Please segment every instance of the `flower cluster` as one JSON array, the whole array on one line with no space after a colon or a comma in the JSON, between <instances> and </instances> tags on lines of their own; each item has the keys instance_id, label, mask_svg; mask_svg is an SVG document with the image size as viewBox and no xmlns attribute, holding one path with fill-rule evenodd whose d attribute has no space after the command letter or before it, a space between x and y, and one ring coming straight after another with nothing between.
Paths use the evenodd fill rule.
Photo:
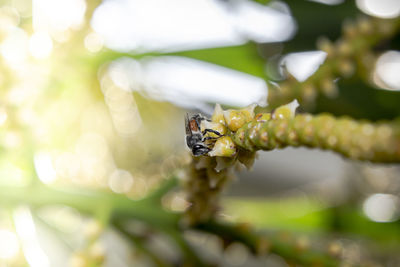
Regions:
<instances>
[{"instance_id":1,"label":"flower cluster","mask_svg":"<svg viewBox=\"0 0 400 267\"><path fill-rule=\"evenodd\" d=\"M335 43L325 38L320 38L317 42L317 48L327 53L327 57L323 65L311 76L303 82L298 82L295 78L291 76L279 85L279 89L273 88L269 91L268 100L270 107L276 107L297 98L302 105L312 105L317 95L320 94L330 97L335 97L338 93L338 89L335 82L337 78L350 78L357 70L359 77L369 77L375 62L376 57L373 52L372 48L388 38L394 36L400 29L400 19L385 20L363 17L354 22L349 21L343 24L342 36Z\"/></svg>"},{"instance_id":2,"label":"flower cluster","mask_svg":"<svg viewBox=\"0 0 400 267\"><path fill-rule=\"evenodd\" d=\"M206 221L212 217L218 209L218 199L220 194L227 182L231 180L233 176L233 170L238 161L250 169L255 159L256 153L236 146L232 138L235 132L246 124L254 119L254 112L255 104L239 110L229 110L223 111L221 107L217 104L210 122L205 120L201 124L201 129L212 129L224 135L216 140L211 151L206 156L194 157L193 158L185 188L188 195L188 201L192 204L187 212L189 223L193 223L201 221ZM204 137L217 137L214 133L210 132Z\"/></svg>"},{"instance_id":3,"label":"flower cluster","mask_svg":"<svg viewBox=\"0 0 400 267\"><path fill-rule=\"evenodd\" d=\"M275 109L275 111L269 120L254 120L241 127L232 137L235 144L240 147L250 151L263 150L270 150L290 146L304 146L313 147L335 151L349 158L360 160L366 160L376 162L400 162L400 121L372 123L367 121L359 121L346 117L336 118L332 115L326 114L317 115L303 114L287 116L277 116L285 106ZM265 114L260 116L268 117L270 115Z\"/></svg>"},{"instance_id":4,"label":"flower cluster","mask_svg":"<svg viewBox=\"0 0 400 267\"><path fill-rule=\"evenodd\" d=\"M214 215L218 208L218 197L228 181L233 177L233 167L239 162L250 168L254 162L257 150L271 150L288 146L304 146L332 150L352 159L365 160L376 162L400 162L400 121L373 123L366 121L358 121L345 117L337 118L328 114L315 115L305 114L294 114L299 103L295 100L290 103L277 108L271 113L261 113L254 115L254 105L238 110L228 110L224 111L217 105L211 122L207 122L206 126L223 132L224 136L217 139L213 148L206 156L194 157L190 169L189 178L186 183L186 190L191 206L187 213L191 222L206 221Z\"/></svg>"}]
</instances>

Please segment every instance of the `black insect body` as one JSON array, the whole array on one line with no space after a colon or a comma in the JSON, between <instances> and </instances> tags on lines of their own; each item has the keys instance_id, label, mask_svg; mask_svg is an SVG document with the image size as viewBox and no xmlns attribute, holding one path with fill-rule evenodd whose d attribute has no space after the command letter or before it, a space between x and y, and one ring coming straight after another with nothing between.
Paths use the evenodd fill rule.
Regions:
<instances>
[{"instance_id":1,"label":"black insect body","mask_svg":"<svg viewBox=\"0 0 400 267\"><path fill-rule=\"evenodd\" d=\"M188 114L186 114L185 122L186 136L186 140L187 146L191 149L194 156L200 156L206 154L212 150L211 146L215 140L222 136L219 132L212 129L207 128L202 131L200 125L203 120L210 121L199 114L194 115L189 118ZM217 135L219 137L214 137L210 136L204 137L209 131Z\"/></svg>"}]
</instances>

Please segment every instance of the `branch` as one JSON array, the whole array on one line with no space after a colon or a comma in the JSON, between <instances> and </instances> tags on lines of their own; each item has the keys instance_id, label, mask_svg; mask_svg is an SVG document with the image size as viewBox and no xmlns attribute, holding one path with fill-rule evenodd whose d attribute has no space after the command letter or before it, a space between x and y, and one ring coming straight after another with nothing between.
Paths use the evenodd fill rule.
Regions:
<instances>
[{"instance_id":1,"label":"branch","mask_svg":"<svg viewBox=\"0 0 400 267\"><path fill-rule=\"evenodd\" d=\"M208 221L213 217L218 209L218 201L221 193L232 176L232 172L237 162L243 163L249 169L255 160L255 153L259 150L271 150L288 146L303 146L312 147L335 151L348 158L383 163L400 162L400 120L389 122L372 123L365 121L359 121L344 117L338 118L328 114L315 115L303 114L295 116L295 110L298 105L297 100L279 107L272 113L261 113L254 115L254 105L238 110L224 110L217 104L211 121L201 129L211 129L224 135L212 143L205 143L213 148L208 154L200 157L194 157L190 166L185 188L191 206L186 213L186 219L191 224Z\"/></svg>"}]
</instances>

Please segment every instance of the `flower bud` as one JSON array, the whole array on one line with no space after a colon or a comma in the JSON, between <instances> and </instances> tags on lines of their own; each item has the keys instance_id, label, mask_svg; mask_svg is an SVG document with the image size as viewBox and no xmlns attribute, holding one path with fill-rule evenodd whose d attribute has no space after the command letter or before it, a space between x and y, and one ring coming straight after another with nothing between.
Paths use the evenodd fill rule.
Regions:
<instances>
[{"instance_id":1,"label":"flower bud","mask_svg":"<svg viewBox=\"0 0 400 267\"><path fill-rule=\"evenodd\" d=\"M235 155L236 153L236 148L235 144L232 139L228 136L223 136L217 140L212 150L213 151L208 152L209 156L214 156L231 157Z\"/></svg>"},{"instance_id":2,"label":"flower bud","mask_svg":"<svg viewBox=\"0 0 400 267\"><path fill-rule=\"evenodd\" d=\"M331 57L334 53L334 47L331 41L328 39L324 37L322 37L317 40L317 45L318 49L319 49L327 53L328 57Z\"/></svg>"},{"instance_id":3,"label":"flower bud","mask_svg":"<svg viewBox=\"0 0 400 267\"><path fill-rule=\"evenodd\" d=\"M352 54L352 48L350 44L347 40L338 40L336 44L338 54L342 56L348 56Z\"/></svg>"},{"instance_id":4,"label":"flower bud","mask_svg":"<svg viewBox=\"0 0 400 267\"><path fill-rule=\"evenodd\" d=\"M217 164L215 168L213 169L217 172L221 172L219 171L226 169L230 167L236 162L236 158L234 157L229 158L227 157L216 157L216 162Z\"/></svg>"},{"instance_id":5,"label":"flower bud","mask_svg":"<svg viewBox=\"0 0 400 267\"><path fill-rule=\"evenodd\" d=\"M252 170L251 169L254 164L255 160L257 157L257 152L250 151L246 150L242 149L244 150L240 150L238 156L238 161L244 165L248 170Z\"/></svg>"},{"instance_id":6,"label":"flower bud","mask_svg":"<svg viewBox=\"0 0 400 267\"><path fill-rule=\"evenodd\" d=\"M351 38L355 37L357 34L357 28L353 21L346 20L348 21L344 21L343 26L343 32L346 37Z\"/></svg>"},{"instance_id":7,"label":"flower bud","mask_svg":"<svg viewBox=\"0 0 400 267\"><path fill-rule=\"evenodd\" d=\"M292 118L295 116L295 112L297 108L299 105L298 101L296 99L291 102L285 105L278 107L273 113L272 118L275 119L287 119Z\"/></svg>"},{"instance_id":8,"label":"flower bud","mask_svg":"<svg viewBox=\"0 0 400 267\"><path fill-rule=\"evenodd\" d=\"M358 19L357 23L357 27L361 33L366 34L370 34L374 29L372 21L369 19L364 17L359 19Z\"/></svg>"},{"instance_id":9,"label":"flower bud","mask_svg":"<svg viewBox=\"0 0 400 267\"><path fill-rule=\"evenodd\" d=\"M317 91L315 87L314 86L310 84L306 84L303 88L302 92L302 96L303 102L310 103L312 103L315 99L317 95Z\"/></svg>"},{"instance_id":10,"label":"flower bud","mask_svg":"<svg viewBox=\"0 0 400 267\"><path fill-rule=\"evenodd\" d=\"M254 117L254 109L256 105L251 105L247 107L239 110L227 110L223 112L225 120L229 129L235 132L236 131L240 128L246 123L251 121Z\"/></svg>"},{"instance_id":11,"label":"flower bud","mask_svg":"<svg viewBox=\"0 0 400 267\"><path fill-rule=\"evenodd\" d=\"M223 110L220 105L221 104L216 104L211 120L216 123L225 124L225 122Z\"/></svg>"},{"instance_id":12,"label":"flower bud","mask_svg":"<svg viewBox=\"0 0 400 267\"><path fill-rule=\"evenodd\" d=\"M339 92L338 93L338 89L335 83L332 79L333 78L326 78L322 80L320 84L322 91L324 94L326 96L330 98L334 98L338 96Z\"/></svg>"},{"instance_id":13,"label":"flower bud","mask_svg":"<svg viewBox=\"0 0 400 267\"><path fill-rule=\"evenodd\" d=\"M257 113L259 114L255 115L254 119L258 122L265 122L271 119L271 114L269 113Z\"/></svg>"},{"instance_id":14,"label":"flower bud","mask_svg":"<svg viewBox=\"0 0 400 267\"><path fill-rule=\"evenodd\" d=\"M337 241L335 242L331 242L333 243L329 244L328 249L328 253L332 256L339 257L342 252L343 248L341 243Z\"/></svg>"},{"instance_id":15,"label":"flower bud","mask_svg":"<svg viewBox=\"0 0 400 267\"><path fill-rule=\"evenodd\" d=\"M346 78L348 78L353 75L355 71L355 67L353 63L349 60L344 59L340 61L339 61L338 65L339 71L342 76Z\"/></svg>"}]
</instances>

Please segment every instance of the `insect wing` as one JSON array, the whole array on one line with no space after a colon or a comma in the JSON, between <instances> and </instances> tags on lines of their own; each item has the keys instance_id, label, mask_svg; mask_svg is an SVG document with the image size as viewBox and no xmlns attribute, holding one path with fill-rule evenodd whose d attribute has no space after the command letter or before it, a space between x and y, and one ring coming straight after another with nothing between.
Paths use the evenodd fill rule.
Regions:
<instances>
[{"instance_id":1,"label":"insect wing","mask_svg":"<svg viewBox=\"0 0 400 267\"><path fill-rule=\"evenodd\" d=\"M192 132L190 126L190 122L188 114L186 114L185 119L185 125L186 135L190 136L191 134L192 136Z\"/></svg>"}]
</instances>

